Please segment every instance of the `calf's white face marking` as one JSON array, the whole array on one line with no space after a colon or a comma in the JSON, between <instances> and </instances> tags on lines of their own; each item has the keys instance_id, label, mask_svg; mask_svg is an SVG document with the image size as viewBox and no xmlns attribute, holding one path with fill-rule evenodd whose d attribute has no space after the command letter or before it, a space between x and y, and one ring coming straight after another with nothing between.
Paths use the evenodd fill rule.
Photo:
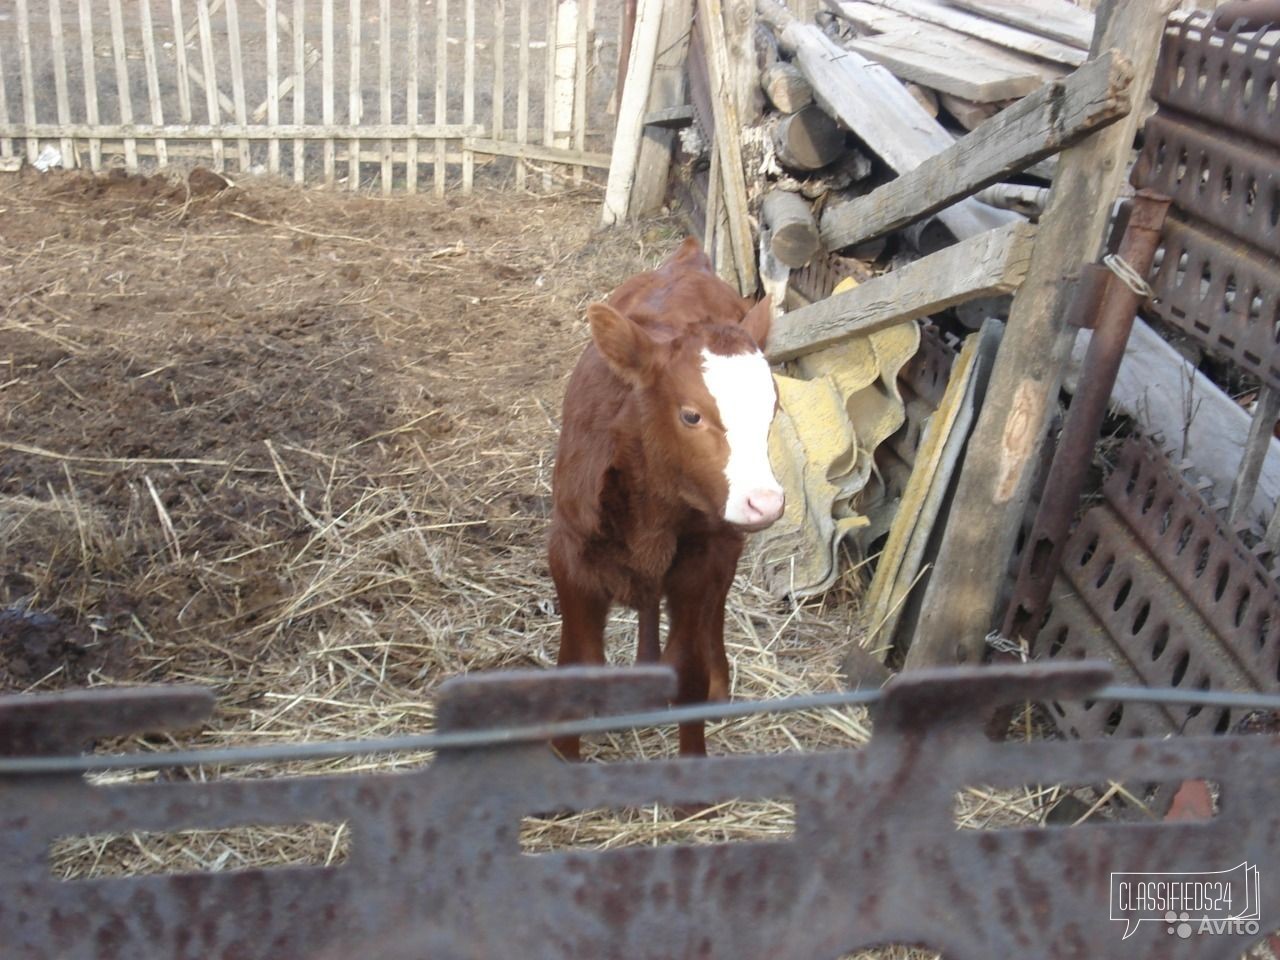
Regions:
<instances>
[{"instance_id":1,"label":"calf's white face marking","mask_svg":"<svg viewBox=\"0 0 1280 960\"><path fill-rule=\"evenodd\" d=\"M704 347L702 354L702 374L706 388L715 401L725 430L729 453L725 469L728 491L723 518L732 523L749 526L769 524L781 513L782 489L773 472L769 459L768 438L776 401L775 389L768 363L760 351L728 356L717 354Z\"/></svg>"}]
</instances>

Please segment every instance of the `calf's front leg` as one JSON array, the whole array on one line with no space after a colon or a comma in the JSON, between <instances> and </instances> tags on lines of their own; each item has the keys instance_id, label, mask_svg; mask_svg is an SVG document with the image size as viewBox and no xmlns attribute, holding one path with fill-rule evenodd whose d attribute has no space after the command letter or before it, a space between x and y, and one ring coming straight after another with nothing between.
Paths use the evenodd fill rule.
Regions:
<instances>
[{"instance_id":1,"label":"calf's front leg","mask_svg":"<svg viewBox=\"0 0 1280 960\"><path fill-rule=\"evenodd\" d=\"M607 594L577 582L561 564L553 558L551 568L561 612L561 634L557 665L564 666L573 664L604 665L604 631L611 602ZM580 756L580 737L566 736L552 740L552 747L566 760L578 760Z\"/></svg>"}]
</instances>

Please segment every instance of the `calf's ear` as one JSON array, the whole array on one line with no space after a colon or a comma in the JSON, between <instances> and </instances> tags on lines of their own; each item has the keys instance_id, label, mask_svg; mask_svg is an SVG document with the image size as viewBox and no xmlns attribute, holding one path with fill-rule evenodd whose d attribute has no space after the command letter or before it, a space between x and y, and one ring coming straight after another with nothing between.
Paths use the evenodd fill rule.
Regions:
<instances>
[{"instance_id":1,"label":"calf's ear","mask_svg":"<svg viewBox=\"0 0 1280 960\"><path fill-rule=\"evenodd\" d=\"M656 360L656 343L642 327L607 304L596 303L589 306L586 311L593 341L613 372L625 381L636 386L643 386L652 381Z\"/></svg>"},{"instance_id":2,"label":"calf's ear","mask_svg":"<svg viewBox=\"0 0 1280 960\"><path fill-rule=\"evenodd\" d=\"M767 295L753 306L741 320L741 325L761 349L764 349L771 323L771 296Z\"/></svg>"}]
</instances>

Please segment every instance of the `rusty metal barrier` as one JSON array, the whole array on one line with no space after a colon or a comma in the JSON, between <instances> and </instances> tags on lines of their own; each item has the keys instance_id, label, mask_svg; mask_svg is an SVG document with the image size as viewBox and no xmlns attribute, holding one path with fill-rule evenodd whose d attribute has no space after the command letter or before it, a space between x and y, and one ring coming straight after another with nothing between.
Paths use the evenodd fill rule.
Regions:
<instances>
[{"instance_id":1,"label":"rusty metal barrier","mask_svg":"<svg viewBox=\"0 0 1280 960\"><path fill-rule=\"evenodd\" d=\"M201 690L100 690L0 700L0 751L10 757L0 773L0 952L27 960L131 958L445 960L456 958L834 958L861 947L892 942L927 945L953 960L972 958L1234 958L1280 923L1280 884L1268 880L1280 869L1280 738L1260 735L1202 739L995 743L983 736L983 722L1001 704L1129 695L1168 699L1169 692L1101 689L1111 675L1105 664L1081 663L927 671L901 676L875 695L874 736L864 749L811 755L731 756L689 761L564 764L536 740L556 721L590 715L595 728L630 722L610 715L660 705L672 693L672 676L662 668L511 673L456 680L442 687L437 738L471 735L491 745L444 750L430 766L409 773L96 785L74 771L113 757L51 757L71 772L18 773L13 754L64 753L84 738L192 724L211 709L211 697ZM346 823L352 838L348 860L340 866L65 881L50 875L49 845L68 834L222 828L311 821ZM538 812L755 798L790 799L797 815L790 841L524 854L517 839L520 819ZM965 787L1194 779L1218 783L1221 808L1207 821L965 831L954 827L953 798ZM1176 936L1163 914L1140 910L1124 884L1156 872L1233 870L1254 868L1254 902L1210 933ZM124 757L126 766L168 766L173 756ZM1275 706L1255 696L1230 703Z\"/></svg>"}]
</instances>

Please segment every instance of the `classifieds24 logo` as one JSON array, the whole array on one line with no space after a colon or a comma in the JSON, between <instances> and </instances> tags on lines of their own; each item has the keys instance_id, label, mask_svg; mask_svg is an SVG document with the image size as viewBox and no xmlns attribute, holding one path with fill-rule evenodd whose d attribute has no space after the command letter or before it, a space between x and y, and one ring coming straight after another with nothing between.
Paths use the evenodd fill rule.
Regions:
<instances>
[{"instance_id":1,"label":"classifieds24 logo","mask_svg":"<svg viewBox=\"0 0 1280 960\"><path fill-rule=\"evenodd\" d=\"M1111 919L1126 921L1126 928L1122 940L1130 937L1144 921L1160 923L1168 934L1185 940L1194 935L1232 934L1255 935L1259 932L1259 873L1257 867L1246 862L1228 870L1208 872L1169 873L1115 872L1111 873L1110 896Z\"/></svg>"}]
</instances>

